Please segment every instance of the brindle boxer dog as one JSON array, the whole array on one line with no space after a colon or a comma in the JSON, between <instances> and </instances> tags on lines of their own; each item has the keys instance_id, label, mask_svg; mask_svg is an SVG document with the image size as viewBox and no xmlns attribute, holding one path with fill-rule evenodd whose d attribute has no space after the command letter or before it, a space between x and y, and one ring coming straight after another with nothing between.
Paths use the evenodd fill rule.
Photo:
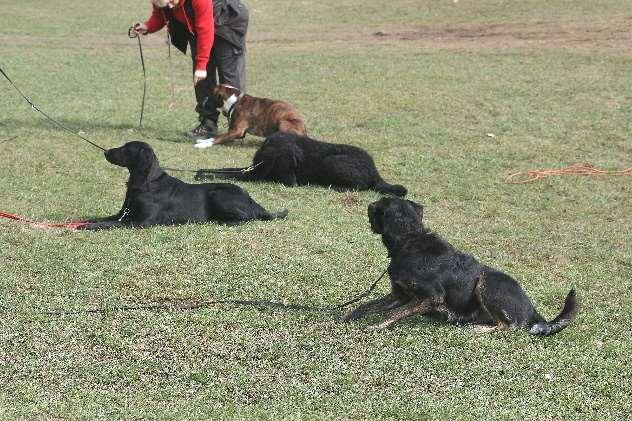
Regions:
<instances>
[{"instance_id":1,"label":"brindle boxer dog","mask_svg":"<svg viewBox=\"0 0 632 421\"><path fill-rule=\"evenodd\" d=\"M560 331L570 324L579 309L574 290L568 292L563 309L557 317L549 322L540 315L516 280L501 271L480 263L472 256L458 250L445 240L425 227L422 222L423 208L419 204L397 198L384 198L369 205L368 214L372 231L382 236L382 240L392 260L387 270L391 279L391 292L382 298L363 304L345 316L343 321L355 320L369 313L392 311L385 320L366 329L373 330L386 328L398 321L415 314L433 313L445 316L450 323L472 325L480 331L502 328L522 328L535 335L551 335Z\"/></svg>"},{"instance_id":2,"label":"brindle boxer dog","mask_svg":"<svg viewBox=\"0 0 632 421\"><path fill-rule=\"evenodd\" d=\"M231 86L223 84L213 86L208 102L208 106L216 108L226 116L229 122L229 128L228 132L215 138L203 139L197 141L195 148L204 148L244 138L247 133L257 136L265 137L276 132L292 133L302 135L306 134L304 120L295 108L286 102L250 96Z\"/></svg>"}]
</instances>

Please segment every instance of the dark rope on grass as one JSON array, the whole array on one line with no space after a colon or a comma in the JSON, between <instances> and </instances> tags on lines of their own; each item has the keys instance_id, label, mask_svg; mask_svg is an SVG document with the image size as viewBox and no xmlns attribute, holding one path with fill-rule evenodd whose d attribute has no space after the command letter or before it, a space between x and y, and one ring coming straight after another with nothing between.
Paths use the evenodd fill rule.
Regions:
<instances>
[{"instance_id":1,"label":"dark rope on grass","mask_svg":"<svg viewBox=\"0 0 632 421\"><path fill-rule=\"evenodd\" d=\"M105 151L105 149L94 142L67 127L44 112L25 95L8 76L0 66L0 72L7 80L12 86L22 97L26 102L30 104L32 109L36 111L42 115L50 121L62 129L80 138L95 147Z\"/></svg>"},{"instance_id":2,"label":"dark rope on grass","mask_svg":"<svg viewBox=\"0 0 632 421\"><path fill-rule=\"evenodd\" d=\"M177 172L186 172L197 173L198 170L188 169L178 168L166 167L162 167L160 168L166 171Z\"/></svg>"},{"instance_id":3,"label":"dark rope on grass","mask_svg":"<svg viewBox=\"0 0 632 421\"><path fill-rule=\"evenodd\" d=\"M245 174L252 171L257 167L263 163L263 161L258 162L260 163L243 168L231 170L227 169L218 169L214 170L206 169L197 169L197 170L177 168L167 167L161 167L163 170L175 172L192 172L198 174L198 173L209 174L229 174L238 173Z\"/></svg>"},{"instance_id":4,"label":"dark rope on grass","mask_svg":"<svg viewBox=\"0 0 632 421\"><path fill-rule=\"evenodd\" d=\"M232 300L200 301L196 302L184 301L175 301L159 304L129 305L99 308L92 308L72 310L54 310L36 313L51 316L58 316L88 314L103 314L115 312L146 311L193 311L212 307L218 305L227 305L246 306L270 308L288 310L301 310L321 312L333 312L344 308L361 300L370 294L387 272L387 268L372 284L367 290L353 298L340 304L333 306L316 306L293 304L263 300Z\"/></svg>"},{"instance_id":5,"label":"dark rope on grass","mask_svg":"<svg viewBox=\"0 0 632 421\"><path fill-rule=\"evenodd\" d=\"M0 143L10 142L11 141L19 137L17 136L19 135L17 135L13 136L13 137L2 140L0 140Z\"/></svg>"}]
</instances>

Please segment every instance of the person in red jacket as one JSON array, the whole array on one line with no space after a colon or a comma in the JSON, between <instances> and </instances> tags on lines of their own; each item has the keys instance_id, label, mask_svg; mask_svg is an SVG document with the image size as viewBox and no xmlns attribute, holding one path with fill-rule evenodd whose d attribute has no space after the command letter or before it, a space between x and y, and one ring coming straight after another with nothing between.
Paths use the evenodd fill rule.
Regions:
<instances>
[{"instance_id":1,"label":"person in red jacket","mask_svg":"<svg viewBox=\"0 0 632 421\"><path fill-rule=\"evenodd\" d=\"M218 83L228 84L245 92L245 40L249 18L247 10L240 0L151 0L153 5L151 15L147 21L134 24L133 29L136 34L143 35L156 32L167 25L172 44L185 54L189 45L193 62L193 80L197 103L195 110L199 117L199 125L185 134L190 138L199 139L214 137L217 133L217 121L220 113L215 109L208 109L206 105L211 88Z\"/></svg>"}]
</instances>

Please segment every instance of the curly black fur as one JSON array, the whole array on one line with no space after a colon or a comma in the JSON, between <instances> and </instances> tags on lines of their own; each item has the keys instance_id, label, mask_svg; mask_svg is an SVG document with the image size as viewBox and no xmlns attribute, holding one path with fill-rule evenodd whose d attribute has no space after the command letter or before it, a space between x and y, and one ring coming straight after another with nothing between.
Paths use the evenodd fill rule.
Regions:
<instances>
[{"instance_id":1,"label":"curly black fur","mask_svg":"<svg viewBox=\"0 0 632 421\"><path fill-rule=\"evenodd\" d=\"M342 144L331 144L295 134L278 132L266 138L263 144L255 154L253 160L253 168L250 172L243 168L204 169L197 172L195 179L200 180L217 177L235 179L243 181L270 181L279 182L289 186L305 185L312 184L332 187L339 190L374 190L384 194L390 194L402 197L407 194L406 188L400 185L393 185L385 182L378 172L371 156L364 150L354 146Z\"/></svg>"}]
</instances>

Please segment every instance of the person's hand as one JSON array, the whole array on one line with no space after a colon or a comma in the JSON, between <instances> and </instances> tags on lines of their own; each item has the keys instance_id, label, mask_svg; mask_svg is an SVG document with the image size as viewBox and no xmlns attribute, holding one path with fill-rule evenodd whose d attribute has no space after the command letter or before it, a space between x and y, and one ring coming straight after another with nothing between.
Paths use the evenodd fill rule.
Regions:
<instances>
[{"instance_id":1,"label":"person's hand","mask_svg":"<svg viewBox=\"0 0 632 421\"><path fill-rule=\"evenodd\" d=\"M147 27L144 23L140 22L135 22L130 29L130 37L132 33L133 34L137 35L135 36L142 35L146 35L147 33L148 28Z\"/></svg>"},{"instance_id":2,"label":"person's hand","mask_svg":"<svg viewBox=\"0 0 632 421\"><path fill-rule=\"evenodd\" d=\"M206 79L207 75L207 72L204 70L196 70L194 73L193 83L195 85L202 80Z\"/></svg>"}]
</instances>

